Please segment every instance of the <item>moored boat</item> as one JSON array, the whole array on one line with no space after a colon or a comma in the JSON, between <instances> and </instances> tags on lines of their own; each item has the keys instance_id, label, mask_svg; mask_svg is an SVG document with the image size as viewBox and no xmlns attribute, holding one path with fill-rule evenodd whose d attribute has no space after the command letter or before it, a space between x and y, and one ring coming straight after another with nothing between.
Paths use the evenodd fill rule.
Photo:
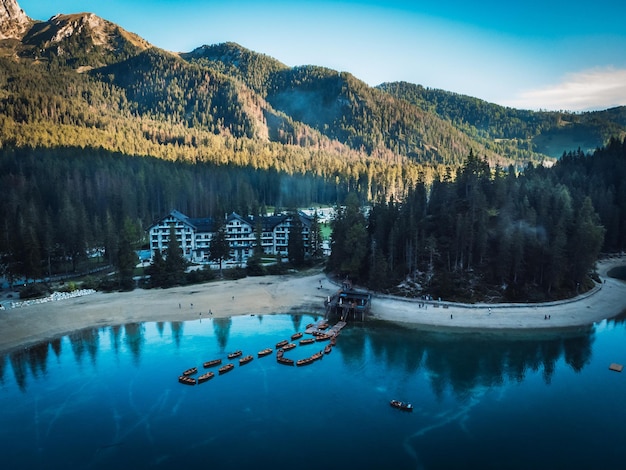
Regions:
<instances>
[{"instance_id":1,"label":"moored boat","mask_svg":"<svg viewBox=\"0 0 626 470\"><path fill-rule=\"evenodd\" d=\"M314 327L314 324L312 323L308 323L310 324L307 324L305 328L308 329Z\"/></svg>"},{"instance_id":2,"label":"moored boat","mask_svg":"<svg viewBox=\"0 0 626 470\"><path fill-rule=\"evenodd\" d=\"M215 372L207 372L199 376L197 380L198 384L203 383L213 378L215 374L213 373Z\"/></svg>"},{"instance_id":3,"label":"moored boat","mask_svg":"<svg viewBox=\"0 0 626 470\"><path fill-rule=\"evenodd\" d=\"M287 340L283 340L277 343L276 344L276 349L281 348L289 343L289 341Z\"/></svg>"},{"instance_id":4,"label":"moored boat","mask_svg":"<svg viewBox=\"0 0 626 470\"><path fill-rule=\"evenodd\" d=\"M318 335L315 339L317 341L323 341L331 339L331 335L325 334L320 334L322 335Z\"/></svg>"},{"instance_id":5,"label":"moored boat","mask_svg":"<svg viewBox=\"0 0 626 470\"><path fill-rule=\"evenodd\" d=\"M228 358L231 359L233 359L242 355L242 351L240 350L236 350L238 351L233 352L229 354L228 353Z\"/></svg>"},{"instance_id":6,"label":"moored boat","mask_svg":"<svg viewBox=\"0 0 626 470\"><path fill-rule=\"evenodd\" d=\"M233 369L234 368L234 364L230 363L228 363L218 369L219 374L223 374Z\"/></svg>"},{"instance_id":7,"label":"moored boat","mask_svg":"<svg viewBox=\"0 0 626 470\"><path fill-rule=\"evenodd\" d=\"M332 351L332 347L331 344L327 344L324 349L324 353L327 354L328 354Z\"/></svg>"},{"instance_id":8,"label":"moored boat","mask_svg":"<svg viewBox=\"0 0 626 470\"><path fill-rule=\"evenodd\" d=\"M307 338L299 341L299 344L302 345L311 344L315 342L315 339L311 338Z\"/></svg>"},{"instance_id":9,"label":"moored boat","mask_svg":"<svg viewBox=\"0 0 626 470\"><path fill-rule=\"evenodd\" d=\"M291 350L292 349L296 347L296 344L294 343L290 343L286 345L281 348L285 351Z\"/></svg>"},{"instance_id":10,"label":"moored boat","mask_svg":"<svg viewBox=\"0 0 626 470\"><path fill-rule=\"evenodd\" d=\"M310 364L314 362L314 359L310 358L312 357L308 357L306 358L300 359L296 361L296 365L299 366L309 365Z\"/></svg>"},{"instance_id":11,"label":"moored boat","mask_svg":"<svg viewBox=\"0 0 626 470\"><path fill-rule=\"evenodd\" d=\"M196 379L192 377L183 375L182 375L178 377L178 381L183 384L190 385L196 385Z\"/></svg>"},{"instance_id":12,"label":"moored boat","mask_svg":"<svg viewBox=\"0 0 626 470\"><path fill-rule=\"evenodd\" d=\"M294 360L292 359L286 358L282 356L278 356L277 358L277 362L284 365L288 365L293 366L294 364Z\"/></svg>"},{"instance_id":13,"label":"moored boat","mask_svg":"<svg viewBox=\"0 0 626 470\"><path fill-rule=\"evenodd\" d=\"M395 408L405 411L412 411L413 407L411 403L399 401L400 400L390 400L390 405Z\"/></svg>"},{"instance_id":14,"label":"moored boat","mask_svg":"<svg viewBox=\"0 0 626 470\"><path fill-rule=\"evenodd\" d=\"M244 365L253 360L253 356L251 355L247 355L247 356L240 358L239 361L240 365Z\"/></svg>"},{"instance_id":15,"label":"moored boat","mask_svg":"<svg viewBox=\"0 0 626 470\"><path fill-rule=\"evenodd\" d=\"M321 351L317 353L316 353L311 356L311 358L313 361L321 359L323 356L323 352Z\"/></svg>"},{"instance_id":16,"label":"moored boat","mask_svg":"<svg viewBox=\"0 0 626 470\"><path fill-rule=\"evenodd\" d=\"M258 352L258 357L261 357L266 356L272 353L273 350L271 348L267 348Z\"/></svg>"},{"instance_id":17,"label":"moored boat","mask_svg":"<svg viewBox=\"0 0 626 470\"><path fill-rule=\"evenodd\" d=\"M193 367L193 368L188 369L183 372L182 375L185 376L189 376L194 374L197 373L197 367Z\"/></svg>"},{"instance_id":18,"label":"moored boat","mask_svg":"<svg viewBox=\"0 0 626 470\"><path fill-rule=\"evenodd\" d=\"M303 334L302 332L298 332L292 335L291 336L291 340L295 340L300 338L304 335Z\"/></svg>"},{"instance_id":19,"label":"moored boat","mask_svg":"<svg viewBox=\"0 0 626 470\"><path fill-rule=\"evenodd\" d=\"M203 363L203 367L206 368L212 367L218 365L222 363L222 359L216 359L214 360L208 361Z\"/></svg>"}]
</instances>

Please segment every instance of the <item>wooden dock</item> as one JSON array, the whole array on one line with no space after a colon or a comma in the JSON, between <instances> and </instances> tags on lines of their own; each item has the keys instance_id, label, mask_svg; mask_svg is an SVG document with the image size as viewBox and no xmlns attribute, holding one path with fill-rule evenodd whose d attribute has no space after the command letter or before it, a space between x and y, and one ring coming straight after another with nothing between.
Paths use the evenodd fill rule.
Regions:
<instances>
[{"instance_id":1,"label":"wooden dock","mask_svg":"<svg viewBox=\"0 0 626 470\"><path fill-rule=\"evenodd\" d=\"M320 320L314 325L306 329L304 333L316 336L324 335L328 335L334 337L339 334L339 332L348 324L344 321L340 321L333 326L329 328L319 328L329 323L325 320Z\"/></svg>"}]
</instances>

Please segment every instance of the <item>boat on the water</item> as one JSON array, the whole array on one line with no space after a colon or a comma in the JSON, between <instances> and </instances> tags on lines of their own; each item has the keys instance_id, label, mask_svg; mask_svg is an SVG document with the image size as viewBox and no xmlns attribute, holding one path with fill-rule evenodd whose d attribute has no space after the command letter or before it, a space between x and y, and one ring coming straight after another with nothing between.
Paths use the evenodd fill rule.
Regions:
<instances>
[{"instance_id":1,"label":"boat on the water","mask_svg":"<svg viewBox=\"0 0 626 470\"><path fill-rule=\"evenodd\" d=\"M188 369L183 372L182 375L183 376L189 376L194 374L197 373L197 367L193 367L193 368Z\"/></svg>"},{"instance_id":2,"label":"boat on the water","mask_svg":"<svg viewBox=\"0 0 626 470\"><path fill-rule=\"evenodd\" d=\"M331 344L327 344L324 349L324 353L327 354L328 354L332 351L332 347Z\"/></svg>"},{"instance_id":3,"label":"boat on the water","mask_svg":"<svg viewBox=\"0 0 626 470\"><path fill-rule=\"evenodd\" d=\"M287 340L283 340L277 343L276 344L276 349L281 348L289 343L289 341Z\"/></svg>"},{"instance_id":4,"label":"boat on the water","mask_svg":"<svg viewBox=\"0 0 626 470\"><path fill-rule=\"evenodd\" d=\"M390 405L395 408L405 411L413 411L413 407L411 403L401 401L397 400L390 400Z\"/></svg>"},{"instance_id":5,"label":"boat on the water","mask_svg":"<svg viewBox=\"0 0 626 470\"><path fill-rule=\"evenodd\" d=\"M233 359L242 355L242 351L240 350L238 350L234 352L228 354L228 359Z\"/></svg>"},{"instance_id":6,"label":"boat on the water","mask_svg":"<svg viewBox=\"0 0 626 470\"><path fill-rule=\"evenodd\" d=\"M205 368L209 368L220 364L222 363L222 359L213 359L215 360L208 361L203 363L203 367Z\"/></svg>"},{"instance_id":7,"label":"boat on the water","mask_svg":"<svg viewBox=\"0 0 626 470\"><path fill-rule=\"evenodd\" d=\"M296 347L296 344L294 343L290 343L286 345L281 348L285 351L286 351L290 350Z\"/></svg>"},{"instance_id":8,"label":"boat on the water","mask_svg":"<svg viewBox=\"0 0 626 470\"><path fill-rule=\"evenodd\" d=\"M240 358L239 361L240 365L244 365L253 360L253 356L251 355L247 355L247 356Z\"/></svg>"},{"instance_id":9,"label":"boat on the water","mask_svg":"<svg viewBox=\"0 0 626 470\"><path fill-rule=\"evenodd\" d=\"M284 357L281 355L282 356L277 356L277 362L281 364L286 365L292 366L294 365L294 361L295 360Z\"/></svg>"},{"instance_id":10,"label":"boat on the water","mask_svg":"<svg viewBox=\"0 0 626 470\"><path fill-rule=\"evenodd\" d=\"M300 338L304 335L303 334L302 332L298 332L292 335L291 336L291 340L295 340Z\"/></svg>"},{"instance_id":11,"label":"boat on the water","mask_svg":"<svg viewBox=\"0 0 626 470\"><path fill-rule=\"evenodd\" d=\"M227 372L228 372L234 368L234 364L230 363L228 363L218 369L219 374L223 374Z\"/></svg>"},{"instance_id":12,"label":"boat on the water","mask_svg":"<svg viewBox=\"0 0 626 470\"><path fill-rule=\"evenodd\" d=\"M258 352L258 357L261 357L266 356L272 353L272 348L267 348Z\"/></svg>"},{"instance_id":13,"label":"boat on the water","mask_svg":"<svg viewBox=\"0 0 626 470\"><path fill-rule=\"evenodd\" d=\"M215 374L213 373L215 372L207 372L199 376L197 380L198 384L203 383L213 378Z\"/></svg>"},{"instance_id":14,"label":"boat on the water","mask_svg":"<svg viewBox=\"0 0 626 470\"><path fill-rule=\"evenodd\" d=\"M196 385L196 379L192 377L183 375L182 375L178 377L178 381L183 384L190 385Z\"/></svg>"},{"instance_id":15,"label":"boat on the water","mask_svg":"<svg viewBox=\"0 0 626 470\"><path fill-rule=\"evenodd\" d=\"M304 345L311 344L315 342L315 339L311 338L307 338L299 341L300 346L301 345Z\"/></svg>"}]
</instances>

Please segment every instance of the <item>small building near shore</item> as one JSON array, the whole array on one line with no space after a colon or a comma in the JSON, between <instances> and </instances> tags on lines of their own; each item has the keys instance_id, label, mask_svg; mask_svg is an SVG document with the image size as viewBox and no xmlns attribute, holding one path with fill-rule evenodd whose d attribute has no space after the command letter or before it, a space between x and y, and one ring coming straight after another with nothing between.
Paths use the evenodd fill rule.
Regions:
<instances>
[{"instance_id":1,"label":"small building near shore","mask_svg":"<svg viewBox=\"0 0 626 470\"><path fill-rule=\"evenodd\" d=\"M326 301L326 314L328 318L337 318L342 321L357 320L363 321L370 311L371 305L371 296L368 292L356 290L350 286L348 289L344 282L344 287Z\"/></svg>"}]
</instances>

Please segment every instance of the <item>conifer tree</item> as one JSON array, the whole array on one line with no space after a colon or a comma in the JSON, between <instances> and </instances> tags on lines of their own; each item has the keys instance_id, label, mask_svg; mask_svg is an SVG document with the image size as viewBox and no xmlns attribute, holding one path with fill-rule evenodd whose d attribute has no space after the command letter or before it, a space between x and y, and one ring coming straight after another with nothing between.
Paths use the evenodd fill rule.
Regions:
<instances>
[{"instance_id":1,"label":"conifer tree","mask_svg":"<svg viewBox=\"0 0 626 470\"><path fill-rule=\"evenodd\" d=\"M184 282L185 272L187 264L182 251L180 243L177 238L174 224L170 224L170 228L168 245L165 251L165 258L166 282L168 286L178 285Z\"/></svg>"},{"instance_id":2,"label":"conifer tree","mask_svg":"<svg viewBox=\"0 0 626 470\"><path fill-rule=\"evenodd\" d=\"M209 251L209 257L211 261L219 262L220 276L222 276L222 262L230 258L230 246L227 239L226 227L223 221L219 220L216 222L217 226L215 232L210 242Z\"/></svg>"}]
</instances>

